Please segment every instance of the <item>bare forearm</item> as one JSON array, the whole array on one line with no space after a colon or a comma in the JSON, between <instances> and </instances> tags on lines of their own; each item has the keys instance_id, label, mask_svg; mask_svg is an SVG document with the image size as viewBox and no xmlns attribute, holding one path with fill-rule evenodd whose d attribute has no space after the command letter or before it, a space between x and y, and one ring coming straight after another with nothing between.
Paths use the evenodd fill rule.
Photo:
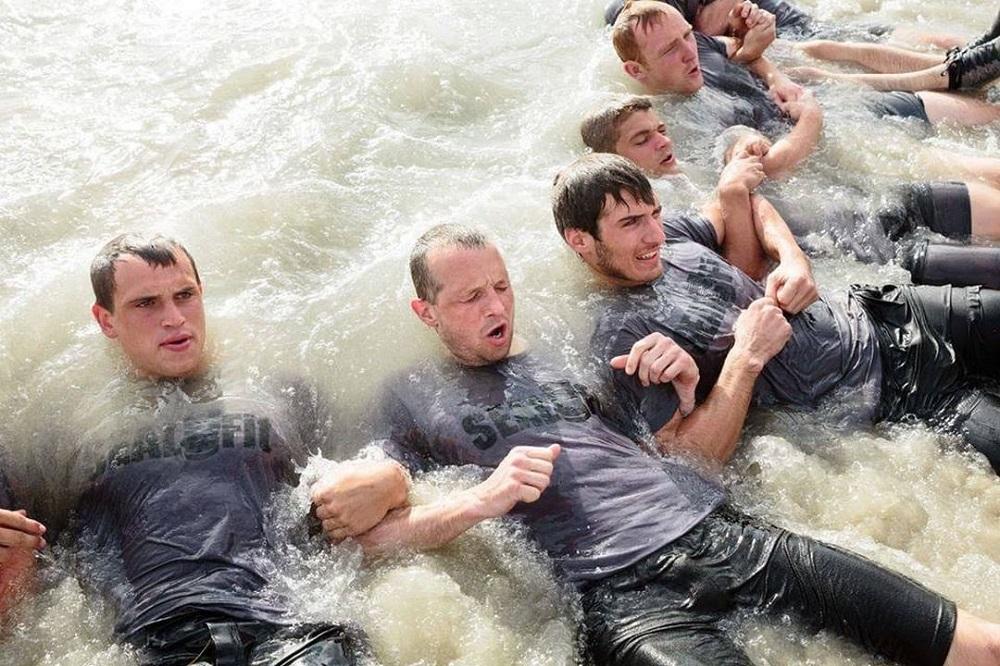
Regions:
<instances>
[{"instance_id":1,"label":"bare forearm","mask_svg":"<svg viewBox=\"0 0 1000 666\"><path fill-rule=\"evenodd\" d=\"M718 204L725 231L722 242L723 256L731 263L755 279L760 279L766 273L770 263L761 244L756 227L755 215L751 203L751 195L747 188L732 186L718 188Z\"/></svg>"},{"instance_id":2,"label":"bare forearm","mask_svg":"<svg viewBox=\"0 0 1000 666\"><path fill-rule=\"evenodd\" d=\"M816 106L803 110L797 122L787 134L774 144L762 160L765 172L768 177L775 179L781 178L789 173L812 154L820 140L823 124L823 116L821 108Z\"/></svg>"},{"instance_id":3,"label":"bare forearm","mask_svg":"<svg viewBox=\"0 0 1000 666\"><path fill-rule=\"evenodd\" d=\"M682 420L675 430L669 432L670 423L657 433L658 444L664 453L689 453L719 466L727 462L735 450L749 407L755 381L760 372L760 367L756 367L741 353L735 350L729 354L715 385L704 402L689 415Z\"/></svg>"},{"instance_id":4,"label":"bare forearm","mask_svg":"<svg viewBox=\"0 0 1000 666\"><path fill-rule=\"evenodd\" d=\"M806 258L785 221L769 201L761 195L753 194L749 200L752 207L756 233L764 253L774 261L779 262Z\"/></svg>"},{"instance_id":5,"label":"bare forearm","mask_svg":"<svg viewBox=\"0 0 1000 666\"><path fill-rule=\"evenodd\" d=\"M787 77L767 58L762 56L750 62L746 63L747 68L766 83L769 88L777 83L787 80Z\"/></svg>"},{"instance_id":6,"label":"bare forearm","mask_svg":"<svg viewBox=\"0 0 1000 666\"><path fill-rule=\"evenodd\" d=\"M403 507L389 512L381 522L372 529L356 538L367 554L378 555L406 549L423 550L438 548L452 541L469 529L490 516L484 511L480 500L473 489L454 493L429 504Z\"/></svg>"},{"instance_id":7,"label":"bare forearm","mask_svg":"<svg viewBox=\"0 0 1000 666\"><path fill-rule=\"evenodd\" d=\"M751 63L762 57L767 48L768 44L757 41L750 41L738 40L736 48L730 58L734 62L745 64Z\"/></svg>"}]
</instances>

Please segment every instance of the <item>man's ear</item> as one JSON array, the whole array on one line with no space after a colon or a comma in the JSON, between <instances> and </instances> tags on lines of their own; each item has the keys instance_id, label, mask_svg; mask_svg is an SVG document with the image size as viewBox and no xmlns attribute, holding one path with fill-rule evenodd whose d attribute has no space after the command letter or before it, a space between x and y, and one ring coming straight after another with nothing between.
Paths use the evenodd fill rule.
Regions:
<instances>
[{"instance_id":1,"label":"man's ear","mask_svg":"<svg viewBox=\"0 0 1000 666\"><path fill-rule=\"evenodd\" d=\"M112 313L101 305L95 303L91 308L91 312L95 320L100 327L103 334L107 337L113 339L118 337L114 324L114 317Z\"/></svg>"},{"instance_id":2,"label":"man's ear","mask_svg":"<svg viewBox=\"0 0 1000 666\"><path fill-rule=\"evenodd\" d=\"M582 256L589 254L594 244L594 238L590 233L576 228L566 228L563 233L564 240L575 253Z\"/></svg>"},{"instance_id":3,"label":"man's ear","mask_svg":"<svg viewBox=\"0 0 1000 666\"><path fill-rule=\"evenodd\" d=\"M422 299L417 298L410 301L411 308L421 321L430 328L437 328L437 317L432 304Z\"/></svg>"},{"instance_id":4,"label":"man's ear","mask_svg":"<svg viewBox=\"0 0 1000 666\"><path fill-rule=\"evenodd\" d=\"M641 83L646 77L646 71L644 66L640 63L634 60L624 61L622 65L623 69L627 76Z\"/></svg>"}]
</instances>

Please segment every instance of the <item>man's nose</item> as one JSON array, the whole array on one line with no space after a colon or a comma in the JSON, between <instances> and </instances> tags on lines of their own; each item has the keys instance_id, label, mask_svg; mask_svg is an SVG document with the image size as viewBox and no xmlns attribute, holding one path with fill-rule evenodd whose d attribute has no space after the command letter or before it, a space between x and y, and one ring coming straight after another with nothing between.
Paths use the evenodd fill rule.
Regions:
<instances>
[{"instance_id":1,"label":"man's nose","mask_svg":"<svg viewBox=\"0 0 1000 666\"><path fill-rule=\"evenodd\" d=\"M693 39L688 40L684 40L683 51L685 63L697 59L697 42Z\"/></svg>"},{"instance_id":2,"label":"man's nose","mask_svg":"<svg viewBox=\"0 0 1000 666\"><path fill-rule=\"evenodd\" d=\"M662 244L665 240L665 234L662 223L658 217L650 214L646 219L646 223L643 240L648 243Z\"/></svg>"},{"instance_id":3,"label":"man's nose","mask_svg":"<svg viewBox=\"0 0 1000 666\"><path fill-rule=\"evenodd\" d=\"M484 299L484 308L487 314L496 315L505 314L506 306L498 291L494 288L490 288Z\"/></svg>"},{"instance_id":4,"label":"man's nose","mask_svg":"<svg viewBox=\"0 0 1000 666\"><path fill-rule=\"evenodd\" d=\"M162 325L170 327L175 327L185 324L186 318L181 310L176 303L169 300L164 309L162 319Z\"/></svg>"}]
</instances>

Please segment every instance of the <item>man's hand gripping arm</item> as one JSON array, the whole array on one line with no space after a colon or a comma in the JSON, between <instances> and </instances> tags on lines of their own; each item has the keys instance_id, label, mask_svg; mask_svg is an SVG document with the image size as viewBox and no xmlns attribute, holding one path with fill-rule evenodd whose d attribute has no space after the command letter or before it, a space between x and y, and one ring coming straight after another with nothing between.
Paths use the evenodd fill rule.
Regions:
<instances>
[{"instance_id":1,"label":"man's hand gripping arm","mask_svg":"<svg viewBox=\"0 0 1000 666\"><path fill-rule=\"evenodd\" d=\"M371 529L381 521L388 512L406 504L409 490L409 475L400 464L390 460L371 461L355 460L338 464L335 468L321 477L312 487L311 496L317 518L321 521L324 534L332 541L339 541L345 538L357 536Z\"/></svg>"},{"instance_id":2,"label":"man's hand gripping arm","mask_svg":"<svg viewBox=\"0 0 1000 666\"><path fill-rule=\"evenodd\" d=\"M529 503L537 501L550 482L555 462L561 451L560 445L554 444L547 447L514 447L487 479L469 490L455 492L428 504L402 507L389 512L380 524L356 538L367 554L381 554L402 549L433 549L447 544L480 522L507 514L519 502Z\"/></svg>"},{"instance_id":3,"label":"man's hand gripping arm","mask_svg":"<svg viewBox=\"0 0 1000 666\"><path fill-rule=\"evenodd\" d=\"M818 295L809 260L802 251L782 217L765 198L752 192L761 179L759 163L761 155L766 155L771 147L767 139L748 129L747 136L737 141L727 158L729 160L720 176L717 205L721 210L724 230L717 229L726 259L755 279L762 279L771 260L779 265L767 275L766 295L772 297L784 311L795 314L812 304ZM711 218L718 218L710 210L705 213Z\"/></svg>"},{"instance_id":4,"label":"man's hand gripping arm","mask_svg":"<svg viewBox=\"0 0 1000 666\"><path fill-rule=\"evenodd\" d=\"M765 297L752 302L741 314L734 325L734 344L724 363L718 380L704 402L688 415L678 411L655 435L659 447L665 454L686 454L698 457L715 466L721 467L729 460L735 450L750 403L755 382L767 362L783 348L791 334L791 328L773 299Z\"/></svg>"}]
</instances>

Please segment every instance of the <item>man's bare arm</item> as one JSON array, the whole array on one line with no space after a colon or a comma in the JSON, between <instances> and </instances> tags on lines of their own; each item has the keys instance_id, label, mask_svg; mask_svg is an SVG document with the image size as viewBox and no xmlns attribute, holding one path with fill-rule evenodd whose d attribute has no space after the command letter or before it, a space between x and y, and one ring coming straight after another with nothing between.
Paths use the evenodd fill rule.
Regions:
<instances>
[{"instance_id":1,"label":"man's bare arm","mask_svg":"<svg viewBox=\"0 0 1000 666\"><path fill-rule=\"evenodd\" d=\"M820 140L823 126L823 110L813 95L794 82L765 57L762 56L746 64L747 68L765 82L772 98L778 107L796 123L788 134L775 144L763 158L764 170L770 178L782 178L812 154ZM732 60L737 48L737 42L731 39L725 39L729 56Z\"/></svg>"},{"instance_id":2,"label":"man's bare arm","mask_svg":"<svg viewBox=\"0 0 1000 666\"><path fill-rule=\"evenodd\" d=\"M811 93L807 92L797 100L776 103L795 123L791 130L775 143L762 160L765 172L769 178L778 179L785 177L813 153L821 138L824 118L822 108Z\"/></svg>"},{"instance_id":3,"label":"man's bare arm","mask_svg":"<svg viewBox=\"0 0 1000 666\"><path fill-rule=\"evenodd\" d=\"M765 297L754 301L739 317L734 328L735 342L724 363L718 380L705 401L686 417L678 413L655 434L660 450L667 454L680 454L696 456L719 468L728 461L735 450L751 400L754 383L768 361L783 348L791 334L791 328L773 299Z\"/></svg>"},{"instance_id":4,"label":"man's bare arm","mask_svg":"<svg viewBox=\"0 0 1000 666\"><path fill-rule=\"evenodd\" d=\"M404 549L433 549L447 544L480 522L507 514L519 502L531 503L537 500L549 484L555 461L561 450L559 444L546 447L514 447L487 480L468 490L453 493L426 505L410 506L391 511L377 526L356 538L367 554L377 555Z\"/></svg>"},{"instance_id":5,"label":"man's bare arm","mask_svg":"<svg viewBox=\"0 0 1000 666\"><path fill-rule=\"evenodd\" d=\"M316 516L322 521L323 531L330 540L336 541L368 531L384 518L389 511L406 505L409 489L409 476L399 464L390 460L374 461L356 460L338 464L315 483L311 490L311 498L315 507Z\"/></svg>"},{"instance_id":6,"label":"man's bare arm","mask_svg":"<svg viewBox=\"0 0 1000 666\"><path fill-rule=\"evenodd\" d=\"M758 237L765 252L779 264L768 274L765 289L765 295L773 298L781 309L792 314L800 312L818 299L819 294L812 274L811 263L798 244L783 218L765 198L759 195L753 195L751 201L754 211L754 217Z\"/></svg>"},{"instance_id":7,"label":"man's bare arm","mask_svg":"<svg viewBox=\"0 0 1000 666\"><path fill-rule=\"evenodd\" d=\"M759 241L750 200L751 194L765 177L760 155L741 154L732 158L724 167L719 179L716 198L701 210L713 225L724 257L754 279L762 279L770 266L770 262L765 254Z\"/></svg>"}]
</instances>

